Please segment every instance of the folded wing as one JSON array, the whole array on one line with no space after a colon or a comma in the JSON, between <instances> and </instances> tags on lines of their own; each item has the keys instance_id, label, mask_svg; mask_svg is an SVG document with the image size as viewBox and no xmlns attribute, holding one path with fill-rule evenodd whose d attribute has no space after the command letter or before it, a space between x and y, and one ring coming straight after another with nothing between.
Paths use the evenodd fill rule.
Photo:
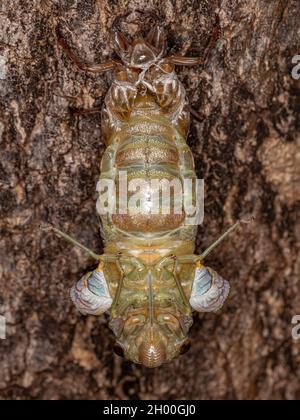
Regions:
<instances>
[{"instance_id":1,"label":"folded wing","mask_svg":"<svg viewBox=\"0 0 300 420\"><path fill-rule=\"evenodd\" d=\"M230 286L228 281L224 280L220 275L211 269L203 266L199 266L195 272L195 276L192 288L191 296L189 301L192 308L199 312L215 312L219 310L223 305L225 301L228 296L230 290Z\"/></svg>"},{"instance_id":2,"label":"folded wing","mask_svg":"<svg viewBox=\"0 0 300 420\"><path fill-rule=\"evenodd\" d=\"M99 315L105 312L111 307L112 301L104 274L102 270L95 270L87 274L72 287L70 292L71 298L77 308L82 314L87 315L89 314L94 315Z\"/></svg>"}]
</instances>

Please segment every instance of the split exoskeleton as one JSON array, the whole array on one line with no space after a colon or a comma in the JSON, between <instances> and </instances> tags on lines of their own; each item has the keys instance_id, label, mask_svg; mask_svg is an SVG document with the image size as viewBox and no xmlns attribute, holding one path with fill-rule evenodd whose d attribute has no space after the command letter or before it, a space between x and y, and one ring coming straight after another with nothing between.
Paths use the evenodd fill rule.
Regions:
<instances>
[{"instance_id":1,"label":"split exoskeleton","mask_svg":"<svg viewBox=\"0 0 300 420\"><path fill-rule=\"evenodd\" d=\"M135 363L141 363L148 367L155 367L169 361L188 349L188 332L192 324L192 311L213 312L221 308L229 292L229 284L215 272L201 263L206 254L194 255L197 227L186 223L186 214L152 214L149 209L140 214L105 214L101 216L103 238L105 245L104 254L96 257L99 261L98 267L83 277L71 290L72 300L82 314L100 315L107 311L110 316L110 326L116 336L117 346L116 351ZM148 182L152 179L175 179L196 178L192 154L186 142L190 115L184 87L175 73L174 66L202 64L205 59L174 56L166 57L166 39L163 29L156 25L145 39L139 38L131 42L118 30L115 34L116 51L122 61L112 60L100 65L87 65L78 60L60 36L59 41L69 56L84 70L95 72L115 70L113 82L106 96L102 116L102 129L105 135L107 148L102 159L100 179L111 179L118 185L119 172L126 171L129 180L137 177ZM211 44L215 41L218 32L214 29ZM116 201L121 192L116 186ZM228 230L217 242L221 241L229 232ZM66 235L55 229L60 234L68 239Z\"/></svg>"}]
</instances>

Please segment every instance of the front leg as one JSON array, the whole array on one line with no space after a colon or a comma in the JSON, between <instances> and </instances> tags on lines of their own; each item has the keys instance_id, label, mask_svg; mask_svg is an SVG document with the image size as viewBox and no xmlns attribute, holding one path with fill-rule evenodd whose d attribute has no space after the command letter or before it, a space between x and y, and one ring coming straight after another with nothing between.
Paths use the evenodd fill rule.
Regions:
<instances>
[{"instance_id":1,"label":"front leg","mask_svg":"<svg viewBox=\"0 0 300 420\"><path fill-rule=\"evenodd\" d=\"M78 68L84 71L86 71L94 73L104 72L112 70L117 67L120 63L119 61L110 59L103 63L97 64L89 64L84 62L79 58L76 55L71 49L57 28L56 30L57 40L58 42L64 50L68 57L76 64Z\"/></svg>"},{"instance_id":2,"label":"front leg","mask_svg":"<svg viewBox=\"0 0 300 420\"><path fill-rule=\"evenodd\" d=\"M193 309L199 312L216 312L222 307L229 294L230 288L229 282L224 279L212 269L204 266L201 262L232 232L242 223L247 224L251 222L251 218L250 220L240 220L230 227L215 241L200 255L181 255L176 257L176 261L180 264L185 265L191 265L195 267L195 271L189 303ZM168 256L163 258L157 265L159 268L175 257L172 256Z\"/></svg>"},{"instance_id":3,"label":"front leg","mask_svg":"<svg viewBox=\"0 0 300 420\"><path fill-rule=\"evenodd\" d=\"M129 116L132 110L134 102L138 92L136 85L137 80L137 76L129 70L124 67L119 67L115 73L113 82L106 95L102 112L102 119L101 123L103 132L106 139L110 138L113 131L119 127Z\"/></svg>"},{"instance_id":4,"label":"front leg","mask_svg":"<svg viewBox=\"0 0 300 420\"><path fill-rule=\"evenodd\" d=\"M172 63L176 65L189 66L199 65L204 66L208 58L210 53L213 49L215 46L219 36L220 32L220 20L218 15L216 15L215 20L215 24L212 31L208 44L205 50L203 55L200 57L190 57L180 56L174 55L169 57L169 59Z\"/></svg>"},{"instance_id":5,"label":"front leg","mask_svg":"<svg viewBox=\"0 0 300 420\"><path fill-rule=\"evenodd\" d=\"M183 256L170 256L164 257L161 261L157 263L157 270L161 271L162 267L171 263L172 259L174 259L178 268L174 267L173 274L177 287L180 293L183 306L183 312L186 312L187 316L190 312L190 308L199 312L216 312L222 307L229 293L230 289L229 283L213 270L210 268L204 266L199 260L199 256L193 255L187 255Z\"/></svg>"},{"instance_id":6,"label":"front leg","mask_svg":"<svg viewBox=\"0 0 300 420\"><path fill-rule=\"evenodd\" d=\"M184 137L187 136L189 125L189 114L188 103L186 97L186 93L183 85L178 78L173 65L169 60L163 59L156 65L151 68L145 76L143 83L147 88L155 94L157 103L160 105L165 114Z\"/></svg>"},{"instance_id":7,"label":"front leg","mask_svg":"<svg viewBox=\"0 0 300 420\"><path fill-rule=\"evenodd\" d=\"M71 288L70 293L71 298L77 309L84 315L100 315L109 310L113 317L116 313L116 309L119 304L119 300L125 274L123 266L129 265L133 265L138 272L145 270L144 264L135 257L118 254L113 254L105 253L101 255L97 254L67 234L49 224L44 224L39 227L45 231L52 231L60 237L83 251L98 262L98 267L93 271L86 274Z\"/></svg>"}]
</instances>

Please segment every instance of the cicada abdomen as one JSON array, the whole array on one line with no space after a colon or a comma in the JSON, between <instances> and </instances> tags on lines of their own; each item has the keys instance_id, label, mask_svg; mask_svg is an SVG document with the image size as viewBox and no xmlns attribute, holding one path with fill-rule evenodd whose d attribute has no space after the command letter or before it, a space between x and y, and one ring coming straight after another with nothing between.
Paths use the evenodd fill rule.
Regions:
<instances>
[{"instance_id":1,"label":"cicada abdomen","mask_svg":"<svg viewBox=\"0 0 300 420\"><path fill-rule=\"evenodd\" d=\"M72 289L71 298L82 313L96 315L108 311L110 315L110 325L116 337L118 348L118 354L123 353L126 358L149 367L156 367L183 353L188 347L188 332L192 324L192 311L216 311L221 307L229 292L229 284L213 271L201 265L195 251L196 226L189 223L186 208L180 199L186 180L196 180L193 156L186 142L189 125L189 113L185 90L174 71L174 65L188 65L201 63L200 59L173 56L165 57L165 35L161 27L155 27L144 40L139 38L131 42L118 30L115 36L115 43L121 62L112 61L98 66L80 66L86 70L101 71L116 68L112 84L106 96L102 117L102 128L106 138L107 148L102 159L97 208L101 216L103 237L105 248L99 267L79 281ZM169 194L157 194L156 186L161 190L169 188ZM195 190L192 186L189 191L194 201ZM103 202L110 201L110 205L103 209ZM70 56L74 57L63 43ZM106 200L102 197L106 191Z\"/></svg>"}]
</instances>

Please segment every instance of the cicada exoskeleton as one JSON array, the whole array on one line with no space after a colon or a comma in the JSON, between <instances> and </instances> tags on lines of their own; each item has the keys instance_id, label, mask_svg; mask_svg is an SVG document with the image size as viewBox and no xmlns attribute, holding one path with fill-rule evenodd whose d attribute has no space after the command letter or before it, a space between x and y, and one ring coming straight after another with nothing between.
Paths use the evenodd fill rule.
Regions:
<instances>
[{"instance_id":1,"label":"cicada exoskeleton","mask_svg":"<svg viewBox=\"0 0 300 420\"><path fill-rule=\"evenodd\" d=\"M141 192L140 200L152 192L154 181L162 183L166 180L174 184L177 179L181 186L187 178L196 179L193 156L186 142L190 116L185 90L175 71L175 65L188 65L203 64L218 34L218 26L214 29L212 37L203 59L166 55L166 38L163 28L157 24L145 38L138 38L131 41L119 30L114 31L115 48L121 60L111 60L101 65L86 65L76 58L61 36L59 41L69 56L83 70L95 72L114 70L114 77L105 99L102 114L102 129L106 139L107 148L102 159L100 181L107 181L107 188L113 199L112 211L101 213L102 233L105 244L104 255L98 256L90 252L99 262L99 266L92 272L84 276L71 290L72 301L83 314L99 315L105 312L110 314L110 326L116 337L116 353L134 362L150 367L156 367L187 351L189 344L187 336L192 323L192 310L201 312L218 311L229 294L229 284L211 269L202 265L202 261L209 251L227 235L238 223L231 228L201 256L195 254L196 227L186 221L187 215L185 211L164 212L164 199L159 198L157 212L152 211L153 202L145 200L144 211L139 213L127 213L131 194L124 195L124 190L130 182L138 178L146 188ZM120 177L126 173L126 185L122 187ZM173 193L171 207L175 209L176 192ZM55 231L74 243L79 244L56 229Z\"/></svg>"}]
</instances>

